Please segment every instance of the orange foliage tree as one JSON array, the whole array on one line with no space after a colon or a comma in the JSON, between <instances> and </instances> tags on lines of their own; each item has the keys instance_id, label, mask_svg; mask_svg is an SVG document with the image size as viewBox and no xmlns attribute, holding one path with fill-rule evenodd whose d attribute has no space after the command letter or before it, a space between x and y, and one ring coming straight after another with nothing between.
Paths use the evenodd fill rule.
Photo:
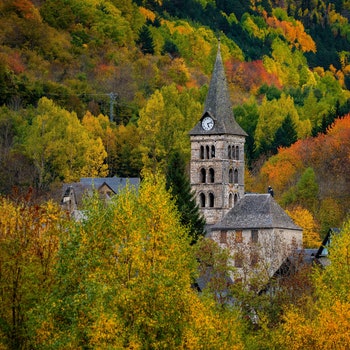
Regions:
<instances>
[{"instance_id":1,"label":"orange foliage tree","mask_svg":"<svg viewBox=\"0 0 350 350\"><path fill-rule=\"evenodd\" d=\"M302 145L302 141L297 141L292 147L279 149L278 154L270 158L264 165L261 169L260 174L266 189L269 185L273 186L274 190L277 195L281 194L294 184L298 176L302 172L303 166L300 149Z\"/></svg>"},{"instance_id":2,"label":"orange foliage tree","mask_svg":"<svg viewBox=\"0 0 350 350\"><path fill-rule=\"evenodd\" d=\"M280 21L275 17L268 17L266 20L267 24L273 28L280 29L285 36L291 44L305 52L311 51L312 52L316 52L316 45L311 36L306 33L303 24L297 20L293 20L293 22L286 21L284 20Z\"/></svg>"},{"instance_id":3,"label":"orange foliage tree","mask_svg":"<svg viewBox=\"0 0 350 350\"><path fill-rule=\"evenodd\" d=\"M270 158L262 167L259 174L259 181L261 184L261 190L266 190L267 186L271 185L274 189L277 198L281 198L295 185L296 185L304 172L309 167L313 168L315 175L315 179L319 189L317 195L313 200L318 205L312 209L314 215L317 214L317 218L320 222L323 233L327 231L330 225L334 225L339 226L344 217L345 213L339 204L342 203L346 206L350 201L349 191L350 175L350 160L349 156L350 150L350 114L340 119L337 119L332 126L329 127L326 134L320 134L314 138L309 138L298 141L289 148L283 148L278 150L278 154ZM295 201L287 201L290 206L297 203L298 198L294 197ZM326 203L331 203L332 210L328 212Z\"/></svg>"},{"instance_id":4,"label":"orange foliage tree","mask_svg":"<svg viewBox=\"0 0 350 350\"><path fill-rule=\"evenodd\" d=\"M240 61L234 58L226 63L226 67L228 74L228 82L236 86L238 85L246 91L256 91L261 85L265 84L269 85L273 85L279 88L281 87L278 77L274 74L267 71L263 64L263 60L257 60L249 62Z\"/></svg>"}]
</instances>

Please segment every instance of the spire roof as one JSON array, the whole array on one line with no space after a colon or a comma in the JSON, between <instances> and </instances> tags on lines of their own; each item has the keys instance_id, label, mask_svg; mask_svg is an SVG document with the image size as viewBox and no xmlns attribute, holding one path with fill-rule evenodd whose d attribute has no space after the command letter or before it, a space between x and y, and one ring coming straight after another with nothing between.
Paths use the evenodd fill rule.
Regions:
<instances>
[{"instance_id":1,"label":"spire roof","mask_svg":"<svg viewBox=\"0 0 350 350\"><path fill-rule=\"evenodd\" d=\"M230 134L234 135L247 136L246 132L242 129L236 121L233 114L227 82L219 44L217 55L209 87L209 90L206 99L204 111L201 120L206 116L210 116L214 121L214 127L209 131L205 131L201 126L201 122L198 122L194 128L190 131L190 135L213 134Z\"/></svg>"}]
</instances>

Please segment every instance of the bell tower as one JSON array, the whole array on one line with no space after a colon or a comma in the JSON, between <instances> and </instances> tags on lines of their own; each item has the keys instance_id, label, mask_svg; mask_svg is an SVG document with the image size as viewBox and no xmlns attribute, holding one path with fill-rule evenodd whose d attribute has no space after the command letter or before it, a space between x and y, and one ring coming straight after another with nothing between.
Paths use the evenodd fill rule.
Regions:
<instances>
[{"instance_id":1,"label":"bell tower","mask_svg":"<svg viewBox=\"0 0 350 350\"><path fill-rule=\"evenodd\" d=\"M244 195L244 145L247 134L238 124L234 118L219 44L218 50L203 113L198 123L190 132L191 149L190 180L192 189L196 194L196 200L208 225L212 225L221 220L224 216Z\"/></svg>"}]
</instances>

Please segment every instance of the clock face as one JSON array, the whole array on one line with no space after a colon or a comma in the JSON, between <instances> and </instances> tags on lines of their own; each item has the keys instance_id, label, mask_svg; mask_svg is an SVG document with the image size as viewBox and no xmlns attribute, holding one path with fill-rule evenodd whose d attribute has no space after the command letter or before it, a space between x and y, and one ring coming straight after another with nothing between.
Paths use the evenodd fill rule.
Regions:
<instances>
[{"instance_id":1,"label":"clock face","mask_svg":"<svg viewBox=\"0 0 350 350\"><path fill-rule=\"evenodd\" d=\"M205 117L202 121L202 128L207 131L212 129L214 125L214 120L210 117Z\"/></svg>"}]
</instances>

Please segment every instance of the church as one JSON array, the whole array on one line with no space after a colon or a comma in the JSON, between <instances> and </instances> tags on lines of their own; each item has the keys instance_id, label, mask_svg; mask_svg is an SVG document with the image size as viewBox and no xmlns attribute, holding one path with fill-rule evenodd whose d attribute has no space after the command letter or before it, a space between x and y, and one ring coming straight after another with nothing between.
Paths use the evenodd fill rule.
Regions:
<instances>
[{"instance_id":1,"label":"church","mask_svg":"<svg viewBox=\"0 0 350 350\"><path fill-rule=\"evenodd\" d=\"M264 273L267 279L271 277L286 258L296 250L302 248L302 229L296 225L293 221L274 199L272 193L260 194L249 194L245 193L244 175L245 171L244 146L247 134L235 120L231 102L223 63L219 46L203 113L199 121L190 132L191 151L190 174L190 180L192 189L195 194L197 203L207 224L207 236L213 239L221 246L229 249L232 257L232 264L236 267L237 274L234 279L249 280L253 273L259 274Z\"/></svg>"}]
</instances>

